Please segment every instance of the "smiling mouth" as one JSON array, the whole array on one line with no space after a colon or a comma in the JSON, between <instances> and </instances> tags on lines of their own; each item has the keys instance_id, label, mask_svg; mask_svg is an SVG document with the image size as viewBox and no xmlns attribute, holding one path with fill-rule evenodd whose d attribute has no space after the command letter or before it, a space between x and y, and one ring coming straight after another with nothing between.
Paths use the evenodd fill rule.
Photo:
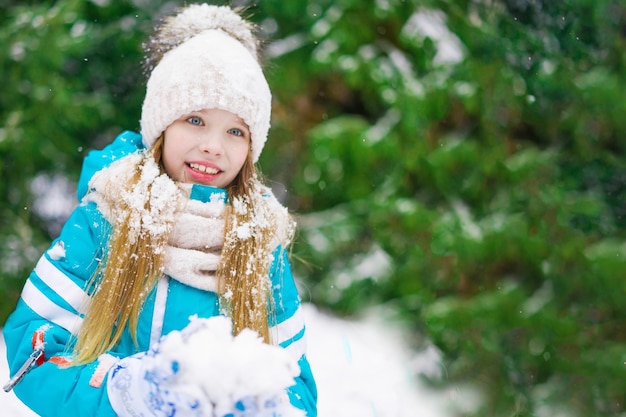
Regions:
<instances>
[{"instance_id":1,"label":"smiling mouth","mask_svg":"<svg viewBox=\"0 0 626 417\"><path fill-rule=\"evenodd\" d=\"M188 164L188 166L192 169L199 172L209 174L216 174L220 172L218 169L210 167L203 165L192 163Z\"/></svg>"}]
</instances>

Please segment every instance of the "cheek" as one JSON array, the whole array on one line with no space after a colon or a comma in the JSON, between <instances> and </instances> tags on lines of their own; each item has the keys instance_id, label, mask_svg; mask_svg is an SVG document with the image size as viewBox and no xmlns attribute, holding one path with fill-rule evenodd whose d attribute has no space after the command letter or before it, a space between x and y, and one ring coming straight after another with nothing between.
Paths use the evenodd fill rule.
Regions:
<instances>
[{"instance_id":1,"label":"cheek","mask_svg":"<svg viewBox=\"0 0 626 417\"><path fill-rule=\"evenodd\" d=\"M170 137L169 141L166 135L164 142L161 159L165 170L168 175L173 178L175 177L178 170L176 165L178 160L178 147L174 143Z\"/></svg>"},{"instance_id":2,"label":"cheek","mask_svg":"<svg viewBox=\"0 0 626 417\"><path fill-rule=\"evenodd\" d=\"M239 169L241 169L246 161L248 157L249 151L249 146L247 143L246 146L242 147L238 155L238 161Z\"/></svg>"},{"instance_id":3,"label":"cheek","mask_svg":"<svg viewBox=\"0 0 626 417\"><path fill-rule=\"evenodd\" d=\"M176 171L173 166L170 159L166 156L165 149L164 152L162 156L162 162L165 172L170 178L177 179L176 176Z\"/></svg>"}]
</instances>

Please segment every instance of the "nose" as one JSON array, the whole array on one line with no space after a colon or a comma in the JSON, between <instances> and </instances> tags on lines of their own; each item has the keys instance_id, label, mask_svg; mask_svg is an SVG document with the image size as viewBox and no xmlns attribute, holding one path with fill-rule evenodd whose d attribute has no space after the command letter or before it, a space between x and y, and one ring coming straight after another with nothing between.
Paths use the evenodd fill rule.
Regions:
<instances>
[{"instance_id":1,"label":"nose","mask_svg":"<svg viewBox=\"0 0 626 417\"><path fill-rule=\"evenodd\" d=\"M202 152L216 156L220 156L224 153L223 145L224 147L223 138L218 133L212 132L208 132L200 137L200 142L199 147Z\"/></svg>"}]
</instances>

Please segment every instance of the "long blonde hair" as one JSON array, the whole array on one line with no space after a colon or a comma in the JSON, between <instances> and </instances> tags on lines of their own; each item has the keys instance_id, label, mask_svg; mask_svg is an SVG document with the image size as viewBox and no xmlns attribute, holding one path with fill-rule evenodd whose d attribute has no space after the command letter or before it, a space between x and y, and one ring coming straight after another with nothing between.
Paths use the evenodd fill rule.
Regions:
<instances>
[{"instance_id":1,"label":"long blonde hair","mask_svg":"<svg viewBox=\"0 0 626 417\"><path fill-rule=\"evenodd\" d=\"M245 328L255 330L267 343L271 343L268 326L269 316L273 310L271 286L268 276L280 218L265 201L250 152L238 176L228 188L229 201L225 215L225 234L221 257L216 273L218 280L218 290L223 311L232 318L235 335ZM105 256L90 285L97 288L91 299L73 347L74 355L73 364L88 363L118 344L126 328L137 346L137 326L141 310L147 296L154 288L164 269L163 250L168 243L170 227L163 227L164 233L139 233L137 238L129 241L133 207L120 207L128 213L113 224ZM144 152L144 161L151 159L159 164L160 170L164 172L161 161L163 142L162 135L152 149ZM124 184L125 190L132 190L139 181L141 166L137 166L129 181ZM288 219L288 234L292 231L292 220ZM242 236L242 230L249 232Z\"/></svg>"}]
</instances>

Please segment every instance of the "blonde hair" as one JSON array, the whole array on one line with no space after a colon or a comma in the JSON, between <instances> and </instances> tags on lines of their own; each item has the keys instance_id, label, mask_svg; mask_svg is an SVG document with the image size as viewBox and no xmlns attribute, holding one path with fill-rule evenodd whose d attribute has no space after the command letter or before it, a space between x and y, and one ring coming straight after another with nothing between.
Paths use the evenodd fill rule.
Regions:
<instances>
[{"instance_id":1,"label":"blonde hair","mask_svg":"<svg viewBox=\"0 0 626 417\"><path fill-rule=\"evenodd\" d=\"M140 233L136 239L127 239L128 235L135 232L131 221L134 208L122 199L117 200L119 213L125 213L124 217L111 224L110 237L102 260L88 286L96 289L90 301L82 324L76 337L74 348L74 362L79 363L87 363L93 361L101 354L113 348L120 340L124 330L128 325L132 337L136 344L136 329L139 315L144 299L159 277L163 268L163 253L153 248L165 246L167 239L166 234L157 235L150 233ZM124 186L125 190L131 190L140 181L142 164L137 164ZM146 152L146 157L151 157L156 153L160 153L161 145L154 147L150 153ZM149 197L145 204L150 205Z\"/></svg>"},{"instance_id":2,"label":"blonde hair","mask_svg":"<svg viewBox=\"0 0 626 417\"><path fill-rule=\"evenodd\" d=\"M267 343L271 343L269 331L269 317L273 311L272 290L269 278L273 250L277 243L276 231L279 227L280 215L274 212L262 195L262 189L250 152L242 169L231 185L227 188L229 200L225 213L225 233L220 262L216 272L219 296L223 311L232 319L235 335L245 328L255 330ZM129 240L134 207L122 206L127 213L123 218L113 223L105 257L89 285L97 288L92 297L73 347L74 355L73 364L89 363L118 344L127 327L137 347L137 326L141 310L146 298L163 274L164 264L163 250L167 244L171 227L165 227L163 233L139 233L137 238ZM156 161L163 172L161 160L163 141L162 135L151 150L145 151L142 163L149 159ZM125 190L132 190L139 180L141 167L140 163L135 169L129 181L123 185ZM242 236L242 226L249 232ZM291 236L287 236L284 245L288 244ZM293 228L288 226L287 232L292 233ZM288 225L292 226L292 220L288 218ZM116 200L116 204L125 204Z\"/></svg>"}]
</instances>

